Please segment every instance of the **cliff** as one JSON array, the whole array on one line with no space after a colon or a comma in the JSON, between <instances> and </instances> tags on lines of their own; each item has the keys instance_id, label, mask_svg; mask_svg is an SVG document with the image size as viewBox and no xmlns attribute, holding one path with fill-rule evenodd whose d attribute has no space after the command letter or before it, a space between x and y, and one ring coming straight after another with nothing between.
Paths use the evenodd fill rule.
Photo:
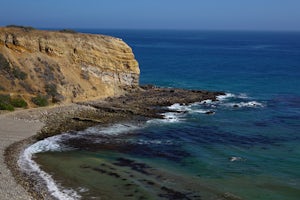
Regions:
<instances>
[{"instance_id":1,"label":"cliff","mask_svg":"<svg viewBox=\"0 0 300 200\"><path fill-rule=\"evenodd\" d=\"M138 64L130 47L120 39L108 36L67 32L61 32L36 30L27 28L7 27L0 27L0 93L20 96L24 99L31 105L30 99L38 95L48 96L49 101L58 102L65 102L89 100L121 95L127 90L138 86L139 78L139 69Z\"/></svg>"}]
</instances>

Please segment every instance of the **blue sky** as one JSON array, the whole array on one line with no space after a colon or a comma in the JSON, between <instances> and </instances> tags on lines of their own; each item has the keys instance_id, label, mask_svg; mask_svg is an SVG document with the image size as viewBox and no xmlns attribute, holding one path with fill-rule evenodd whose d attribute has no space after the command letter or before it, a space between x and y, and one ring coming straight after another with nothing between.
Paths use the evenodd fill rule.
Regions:
<instances>
[{"instance_id":1,"label":"blue sky","mask_svg":"<svg viewBox=\"0 0 300 200\"><path fill-rule=\"evenodd\" d=\"M51 28L108 28L131 29L190 29L213 30L296 30L300 31L300 0L184 0L80 0L0 0L1 11L0 12L0 25L2 26L10 24L25 25L36 27Z\"/></svg>"}]
</instances>

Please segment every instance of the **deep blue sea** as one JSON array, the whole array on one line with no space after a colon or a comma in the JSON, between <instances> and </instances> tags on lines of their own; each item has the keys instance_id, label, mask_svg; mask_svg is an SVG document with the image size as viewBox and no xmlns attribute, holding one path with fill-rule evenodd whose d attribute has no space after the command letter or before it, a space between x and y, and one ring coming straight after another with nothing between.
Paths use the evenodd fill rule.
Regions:
<instances>
[{"instance_id":1,"label":"deep blue sea","mask_svg":"<svg viewBox=\"0 0 300 200\"><path fill-rule=\"evenodd\" d=\"M228 95L220 97L218 102L196 102L190 105L183 106L176 104L168 108L172 110L187 111L180 114L166 113L163 120L151 120L144 124L129 122L125 124L116 124L109 127L93 127L77 133L68 133L41 141L30 148L36 154L30 165L43 176L55 196L62 199L195 199L235 199L258 200L300 200L300 32L183 31L101 30L78 30L82 32L107 34L121 38L131 46L140 65L141 73L140 84L153 84L164 87L225 91ZM83 138L91 142L85 147L78 147L67 142L73 138ZM203 114L208 110L216 113L212 115ZM90 146L98 146L97 150L91 150Z\"/></svg>"}]
</instances>

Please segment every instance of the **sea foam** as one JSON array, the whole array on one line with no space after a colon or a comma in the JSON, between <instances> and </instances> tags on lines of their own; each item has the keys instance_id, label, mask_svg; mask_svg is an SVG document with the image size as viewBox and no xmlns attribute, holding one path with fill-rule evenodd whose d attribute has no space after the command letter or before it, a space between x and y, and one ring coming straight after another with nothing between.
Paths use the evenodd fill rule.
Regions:
<instances>
[{"instance_id":1,"label":"sea foam","mask_svg":"<svg viewBox=\"0 0 300 200\"><path fill-rule=\"evenodd\" d=\"M72 200L80 199L81 196L74 190L70 189L64 189L57 184L56 183L53 179L52 176L45 172L41 170L39 165L32 159L33 155L37 153L49 151L60 151L64 148L58 143L61 139L62 135L58 135L60 136L54 136L40 141L26 148L22 153L18 161L18 163L19 167L23 170L29 175L33 173L37 174L45 183L50 194L57 199Z\"/></svg>"},{"instance_id":2,"label":"sea foam","mask_svg":"<svg viewBox=\"0 0 300 200\"><path fill-rule=\"evenodd\" d=\"M264 107L264 105L263 104L256 101L252 101L248 102L244 102L234 103L230 103L224 104L225 106L234 107L250 107L255 108L260 107Z\"/></svg>"},{"instance_id":3,"label":"sea foam","mask_svg":"<svg viewBox=\"0 0 300 200\"><path fill-rule=\"evenodd\" d=\"M164 119L160 120L164 122L168 122L172 123L182 121L182 119L180 115L180 113L168 112L164 113L162 115Z\"/></svg>"},{"instance_id":4,"label":"sea foam","mask_svg":"<svg viewBox=\"0 0 300 200\"><path fill-rule=\"evenodd\" d=\"M202 102L198 103L194 103L187 105L181 105L177 103L172 105L168 107L169 110L181 112L188 113L195 113L206 114L214 112L213 110L203 109L199 107L203 104L209 104L213 101L209 100L204 100L207 102L205 103ZM215 107L212 105L210 105L211 108Z\"/></svg>"},{"instance_id":5,"label":"sea foam","mask_svg":"<svg viewBox=\"0 0 300 200\"><path fill-rule=\"evenodd\" d=\"M182 112L187 111L191 111L192 110L190 105L181 105L178 103L176 103L168 107L169 110L182 111Z\"/></svg>"},{"instance_id":6,"label":"sea foam","mask_svg":"<svg viewBox=\"0 0 300 200\"><path fill-rule=\"evenodd\" d=\"M216 110L219 108L230 107L241 108L245 107L252 108L257 108L264 107L264 104L257 101L245 101L246 99L250 99L247 94L243 93L238 94L228 93L224 94L226 95L221 95L217 96L217 101L208 100L204 100L200 102L196 102L191 104L186 105L182 105L177 103L167 107L170 111L176 111L184 113L184 114L188 113L193 114L193 113L206 114L215 114ZM165 120L166 118L165 122L175 122L182 121L182 117L185 116L181 114L181 120L178 116L178 114L166 113L164 115L163 113Z\"/></svg>"},{"instance_id":7,"label":"sea foam","mask_svg":"<svg viewBox=\"0 0 300 200\"><path fill-rule=\"evenodd\" d=\"M40 166L32 159L35 154L45 152L52 152L72 150L71 148L62 144L62 141L67 139L84 137L84 135L93 134L97 134L113 136L132 131L137 129L141 127L129 124L116 124L109 127L101 127L97 126L89 128L83 131L80 131L75 134L67 133L55 136L50 137L37 142L26 148L22 153L18 161L19 166L25 173L29 174L37 174L40 179L44 181L50 194L54 197L58 199L65 200L76 200L82 198L75 190L71 189L66 189L57 184L54 180L51 175L41 170Z\"/></svg>"},{"instance_id":8,"label":"sea foam","mask_svg":"<svg viewBox=\"0 0 300 200\"><path fill-rule=\"evenodd\" d=\"M229 99L230 98L234 98L237 96L235 94L229 93L224 94L226 95L221 95L217 96L217 100L219 101L223 101Z\"/></svg>"},{"instance_id":9,"label":"sea foam","mask_svg":"<svg viewBox=\"0 0 300 200\"><path fill-rule=\"evenodd\" d=\"M217 100L219 101L223 101L233 99L247 99L250 97L245 93L234 94L232 93L225 93L225 95L221 95L217 96Z\"/></svg>"},{"instance_id":10,"label":"sea foam","mask_svg":"<svg viewBox=\"0 0 300 200\"><path fill-rule=\"evenodd\" d=\"M103 127L97 126L91 127L87 129L84 131L79 132L80 135L85 134L85 135L87 134L98 135L115 136L125 133L131 132L133 131L141 128L142 127L131 124L114 124L114 125L107 127Z\"/></svg>"}]
</instances>

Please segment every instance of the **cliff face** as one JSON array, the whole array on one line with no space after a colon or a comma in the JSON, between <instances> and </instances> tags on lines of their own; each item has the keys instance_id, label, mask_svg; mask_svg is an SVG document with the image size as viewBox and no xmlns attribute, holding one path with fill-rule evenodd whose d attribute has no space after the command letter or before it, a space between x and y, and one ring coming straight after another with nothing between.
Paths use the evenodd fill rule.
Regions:
<instances>
[{"instance_id":1,"label":"cliff face","mask_svg":"<svg viewBox=\"0 0 300 200\"><path fill-rule=\"evenodd\" d=\"M96 99L111 96L120 95L126 90L137 86L139 81L139 69L138 64L130 47L120 39L108 36L87 34L35 30L21 28L5 28L0 28L0 93L9 93L12 95L20 95L27 100L31 97L39 94L46 95L51 99L64 102L88 100Z\"/></svg>"}]
</instances>

